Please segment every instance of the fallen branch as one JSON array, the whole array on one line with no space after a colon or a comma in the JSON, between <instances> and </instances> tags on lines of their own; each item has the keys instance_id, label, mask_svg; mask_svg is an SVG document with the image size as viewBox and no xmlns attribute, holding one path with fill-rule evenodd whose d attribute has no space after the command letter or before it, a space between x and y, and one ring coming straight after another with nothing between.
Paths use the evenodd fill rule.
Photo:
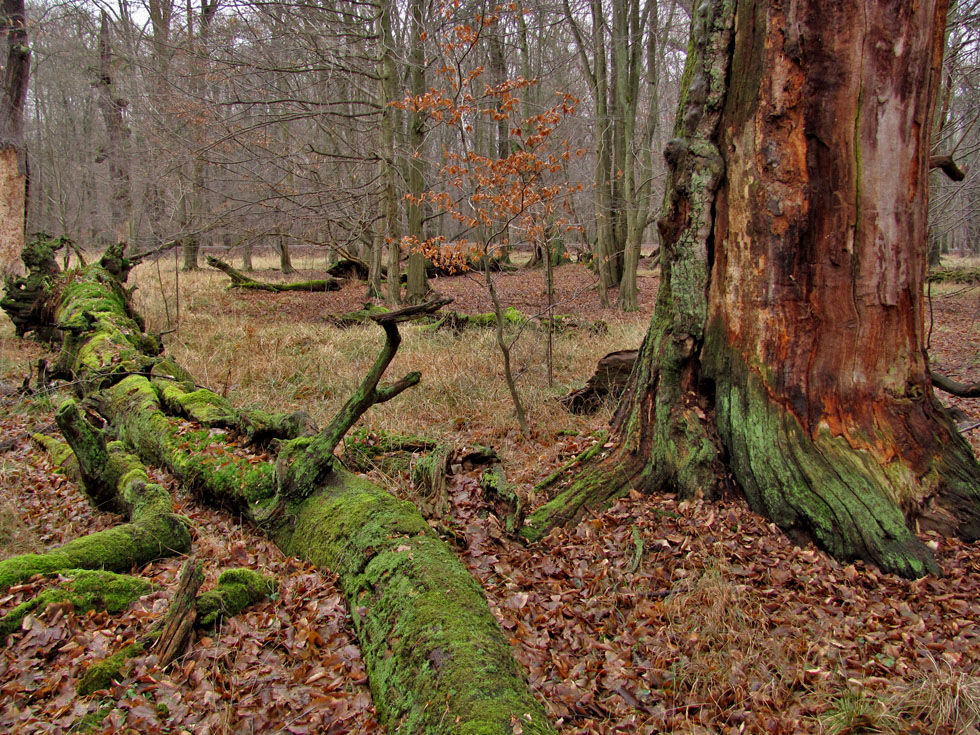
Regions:
<instances>
[{"instance_id":1,"label":"fallen branch","mask_svg":"<svg viewBox=\"0 0 980 735\"><path fill-rule=\"evenodd\" d=\"M930 371L930 375L934 386L949 394L964 398L976 398L980 397L980 383L961 383L934 371Z\"/></svg>"},{"instance_id":2,"label":"fallen branch","mask_svg":"<svg viewBox=\"0 0 980 735\"><path fill-rule=\"evenodd\" d=\"M159 636L153 645L153 651L158 655L161 666L167 666L183 653L190 638L196 616L195 604L197 592L204 579L202 562L192 556L184 562L179 575L177 587L172 596L159 631Z\"/></svg>"},{"instance_id":3,"label":"fallen branch","mask_svg":"<svg viewBox=\"0 0 980 735\"><path fill-rule=\"evenodd\" d=\"M306 292L319 292L337 290L341 287L339 282L333 278L281 284L258 281L242 273L223 261L208 255L206 259L207 264L225 273L230 277L232 288L237 288L275 292L299 291Z\"/></svg>"}]
</instances>

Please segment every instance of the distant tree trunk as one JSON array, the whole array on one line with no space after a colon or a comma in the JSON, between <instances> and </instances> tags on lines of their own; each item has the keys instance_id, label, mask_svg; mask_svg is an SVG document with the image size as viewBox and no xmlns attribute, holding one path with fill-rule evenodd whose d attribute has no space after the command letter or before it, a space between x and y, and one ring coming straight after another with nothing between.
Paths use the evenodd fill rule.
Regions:
<instances>
[{"instance_id":1,"label":"distant tree trunk","mask_svg":"<svg viewBox=\"0 0 980 735\"><path fill-rule=\"evenodd\" d=\"M382 172L382 204L384 216L383 239L388 248L387 277L387 301L393 306L401 303L400 263L401 243L399 228L399 211L396 181L395 134L395 123L398 110L390 104L395 100L395 87L397 79L394 56L395 51L392 27L392 16L394 9L392 0L381 0L378 17L380 49L379 72L379 104L381 108L380 149Z\"/></svg>"},{"instance_id":2,"label":"distant tree trunk","mask_svg":"<svg viewBox=\"0 0 980 735\"><path fill-rule=\"evenodd\" d=\"M600 0L591 0L590 7L591 14L593 61L588 58L588 45L578 26L568 0L563 0L563 6L565 17L576 41L576 50L593 98L595 111L594 154L594 198L596 237L594 252L599 279L599 290L601 305L608 307L608 289L618 285L621 273L614 243L610 173L611 169L612 125L608 108L609 88L606 53L604 12Z\"/></svg>"},{"instance_id":3,"label":"distant tree trunk","mask_svg":"<svg viewBox=\"0 0 980 735\"><path fill-rule=\"evenodd\" d=\"M211 24L217 11L219 0L201 0L198 28L196 37L193 22L192 4L189 0L187 4L188 20L187 31L188 51L192 58L192 73L190 88L201 110L209 110L210 104L208 97L208 78L210 63L209 37ZM199 269L200 239L204 229L202 225L206 199L207 162L200 153L195 153L190 165L189 190L184 197L184 228L193 234L183 239L183 270L190 271Z\"/></svg>"},{"instance_id":4,"label":"distant tree trunk","mask_svg":"<svg viewBox=\"0 0 980 735\"><path fill-rule=\"evenodd\" d=\"M107 133L107 143L103 154L109 169L110 185L112 189L110 211L113 233L117 241L127 242L131 241L131 227L132 204L130 189L130 179L126 146L130 134L123 117L128 102L116 95L112 74L112 52L109 23L107 13L102 10L99 37L99 61L97 85L99 96L99 105Z\"/></svg>"},{"instance_id":5,"label":"distant tree trunk","mask_svg":"<svg viewBox=\"0 0 980 735\"><path fill-rule=\"evenodd\" d=\"M288 242L286 236L280 235L278 239L278 247L281 272L285 275L293 274L297 271L292 264Z\"/></svg>"},{"instance_id":6,"label":"distant tree trunk","mask_svg":"<svg viewBox=\"0 0 980 735\"><path fill-rule=\"evenodd\" d=\"M422 154L425 136L425 122L419 111L411 111L408 119L409 155L407 176L409 192L412 198L407 204L407 214L408 236L421 243L425 238L423 229L423 209L420 199L425 189L425 162ZM409 83L411 94L418 97L426 92L425 62L423 41L424 25L424 4L422 0L412 0L410 7L411 35L409 57ZM408 257L406 299L411 305L424 302L428 287L425 256L418 252L411 252Z\"/></svg>"},{"instance_id":7,"label":"distant tree trunk","mask_svg":"<svg viewBox=\"0 0 980 735\"><path fill-rule=\"evenodd\" d=\"M841 560L866 559L891 572L914 577L938 569L932 553L910 532L910 524L973 540L980 537L980 463L934 396L923 348L923 287L927 242L926 223L930 121L941 56L946 0L925 0L914 5L898 0L829 5L819 0L786 3L745 0L737 8L719 0L698 5L675 131L666 153L671 170L661 230L664 274L654 317L613 426L619 438L615 456L578 478L586 503L609 496L610 486L672 489L686 495L715 489L723 456L751 504L792 534L813 539ZM601 484L596 469L614 472Z\"/></svg>"},{"instance_id":8,"label":"distant tree trunk","mask_svg":"<svg viewBox=\"0 0 980 735\"><path fill-rule=\"evenodd\" d=\"M0 102L0 267L16 262L24 244L28 178L26 149L24 144L23 113L27 95L30 66L30 51L26 29L25 0L3 0L3 14L0 18L0 33L6 40L6 63L3 69L3 96Z\"/></svg>"}]
</instances>

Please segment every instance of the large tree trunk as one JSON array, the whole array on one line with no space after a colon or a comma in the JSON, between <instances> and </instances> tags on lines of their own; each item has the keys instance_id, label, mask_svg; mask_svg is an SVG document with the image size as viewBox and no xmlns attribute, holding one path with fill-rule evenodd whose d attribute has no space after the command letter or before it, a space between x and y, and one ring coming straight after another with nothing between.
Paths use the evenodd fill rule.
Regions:
<instances>
[{"instance_id":1,"label":"large tree trunk","mask_svg":"<svg viewBox=\"0 0 980 735\"><path fill-rule=\"evenodd\" d=\"M97 265L69 274L42 295L55 301L33 312L41 318L52 314L65 339L58 366L97 409L115 435L143 461L164 467L204 500L223 505L265 530L285 551L336 571L345 590L381 721L400 733L511 733L518 722L526 733L554 733L540 704L534 699L477 583L414 507L344 469L332 452L347 430L371 405L391 399L420 380L417 372L388 385L379 384L398 347L398 323L446 304L446 300L380 315L374 320L385 330L386 344L364 382L327 427L311 437L303 416L277 417L235 410L222 396L195 387L187 373L161 354L158 341L142 333L121 283L132 264L114 247ZM107 539L92 537L55 555L0 561L0 589L38 571L55 571L67 564L91 566L119 566L117 536L147 546L125 551L129 560L161 555L159 538L187 530L173 520L165 490L158 506L147 506L145 480L137 478L142 495L119 494L134 507L132 523L114 528ZM59 423L74 444L83 476L101 478L112 465L101 435L76 411ZM278 438L276 462L258 462L235 455L226 443L234 434L252 442ZM122 471L111 473L131 482L135 473ZM188 430L187 419L199 426Z\"/></svg>"},{"instance_id":2,"label":"large tree trunk","mask_svg":"<svg viewBox=\"0 0 980 735\"><path fill-rule=\"evenodd\" d=\"M675 132L666 153L672 171L661 226L665 271L655 315L613 425L620 439L613 456L578 479L563 497L531 517L529 537L628 486L712 492L724 457L752 507L772 517L788 532L813 539L840 560L865 559L907 577L938 570L932 555L909 528L933 529L972 540L980 537L980 465L933 395L923 347L922 291L926 257L927 183L931 104L941 53L946 1L835 3L742 1L734 13L724 1L699 5ZM611 468L616 474L606 483L597 472Z\"/></svg>"},{"instance_id":3,"label":"large tree trunk","mask_svg":"<svg viewBox=\"0 0 980 735\"><path fill-rule=\"evenodd\" d=\"M27 205L27 159L24 145L23 112L27 94L30 65L30 53L26 28L25 0L3 0L0 22L0 35L5 39L6 63L2 68L3 88L0 100L0 266L13 264L24 245L25 217Z\"/></svg>"}]
</instances>

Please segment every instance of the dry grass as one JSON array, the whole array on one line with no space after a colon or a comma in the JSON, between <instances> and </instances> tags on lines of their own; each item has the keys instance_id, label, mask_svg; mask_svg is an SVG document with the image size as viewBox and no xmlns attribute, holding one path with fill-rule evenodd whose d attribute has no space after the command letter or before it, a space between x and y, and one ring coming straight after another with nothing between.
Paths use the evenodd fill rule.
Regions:
<instances>
[{"instance_id":1,"label":"dry grass","mask_svg":"<svg viewBox=\"0 0 980 735\"><path fill-rule=\"evenodd\" d=\"M740 583L727 560L720 555L713 563L679 583L665 602L664 611L669 623L668 637L672 646L676 646L677 657L671 668L670 688L675 696L675 707L694 708L709 722L719 713L743 707L754 709L765 707L784 708L792 697L794 687L799 684L810 659L809 644L798 631L773 630L756 589Z\"/></svg>"},{"instance_id":2,"label":"dry grass","mask_svg":"<svg viewBox=\"0 0 980 735\"><path fill-rule=\"evenodd\" d=\"M177 289L179 283L180 323L176 331L165 337L166 349L205 386L239 403L279 411L306 410L320 425L329 419L359 383L383 344L382 331L373 325L341 329L329 324L321 313L302 319L272 312L257 320L254 304L226 291L227 277L213 270L175 274L172 264L147 264L137 269L132 280L139 286L133 298L138 311L146 317L149 330L163 331L174 322ZM588 418L572 416L560 408L555 399L589 378L599 357L609 351L639 344L646 329L646 319L636 316L611 325L608 334L596 335L580 328L556 335L554 350L554 386L548 387L545 366L545 335L538 330L524 330L513 351L514 368L537 442L521 442L492 331L471 329L459 336L414 325L404 326L402 346L386 377L390 380L416 369L422 371L422 384L386 404L374 406L362 420L362 425L402 433L424 433L435 438L494 443L506 453L510 447L513 461L541 452L541 443L549 443L558 431L588 431L605 423L609 412ZM255 259L260 278L273 280L278 274L261 270L273 265L271 259Z\"/></svg>"},{"instance_id":3,"label":"dry grass","mask_svg":"<svg viewBox=\"0 0 980 735\"><path fill-rule=\"evenodd\" d=\"M21 513L12 503L5 499L0 499L0 560L16 554L33 553L41 551L42 546L36 536L21 518ZM0 485L6 485L7 480L4 466L0 465Z\"/></svg>"},{"instance_id":4,"label":"dry grass","mask_svg":"<svg viewBox=\"0 0 980 735\"><path fill-rule=\"evenodd\" d=\"M900 713L908 721L924 723L928 733L950 733L954 735L976 735L980 726L980 675L955 670L945 660L937 661L933 658L931 662L933 671L912 682L900 681L892 685L884 697L888 710ZM909 732L907 726L895 732Z\"/></svg>"}]
</instances>

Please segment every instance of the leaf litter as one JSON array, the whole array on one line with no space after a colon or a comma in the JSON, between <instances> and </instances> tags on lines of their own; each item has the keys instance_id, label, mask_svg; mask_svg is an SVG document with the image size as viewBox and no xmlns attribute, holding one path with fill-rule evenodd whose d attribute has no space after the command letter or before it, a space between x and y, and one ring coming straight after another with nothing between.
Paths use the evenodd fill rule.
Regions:
<instances>
[{"instance_id":1,"label":"leaf litter","mask_svg":"<svg viewBox=\"0 0 980 735\"><path fill-rule=\"evenodd\" d=\"M476 472L459 470L449 482L450 514L437 525L487 592L488 601L536 692L563 733L713 733L870 732L977 733L980 700L980 551L974 545L925 533L922 538L935 552L945 575L908 582L860 563L841 565L810 546L799 547L737 499L715 502L633 494L572 528L555 530L539 545L528 549L506 538L492 505L482 497ZM160 586L122 614L82 613L55 604L28 617L0 655L0 730L21 733L76 733L87 716L93 733L362 733L381 732L342 597L331 574L282 555L270 542L226 513L200 507L162 474L154 478L174 488L176 508L194 521L195 551L207 560L208 586L225 565L249 566L277 576L277 595L198 638L178 664L163 672L151 655L137 657L113 687L83 699L74 690L86 667L137 639L164 610L182 560L163 560L134 571ZM30 442L27 435L51 423L44 411L23 411L5 396L0 417L0 455L2 555L41 549L111 525L119 519L92 511L82 494ZM932 341L934 360L960 379L970 379L978 360L973 341L965 351L957 333L976 335L971 305L949 301ZM560 439L517 476L525 489L589 444L585 435ZM0 596L0 613L37 594L49 581L36 578ZM484 305L466 289L456 298L475 311ZM976 417L975 404L951 398L950 402ZM257 309L267 303L248 295L241 300Z\"/></svg>"}]
</instances>

